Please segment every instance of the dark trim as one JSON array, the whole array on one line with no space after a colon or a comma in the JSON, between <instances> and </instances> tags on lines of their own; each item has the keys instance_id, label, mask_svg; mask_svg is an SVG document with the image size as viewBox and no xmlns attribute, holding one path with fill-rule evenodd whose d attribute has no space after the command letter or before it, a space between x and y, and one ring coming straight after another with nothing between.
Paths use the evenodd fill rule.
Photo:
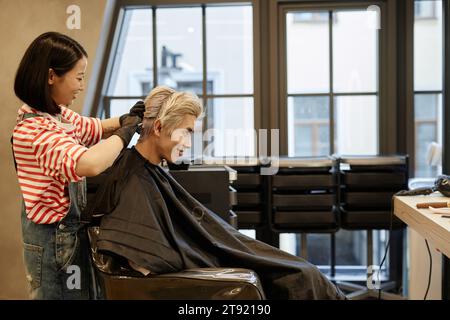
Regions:
<instances>
[{"instance_id":1,"label":"dark trim","mask_svg":"<svg viewBox=\"0 0 450 320\"><path fill-rule=\"evenodd\" d=\"M443 255L442 256L442 296L442 300L450 300L450 260L447 256Z\"/></svg>"},{"instance_id":2,"label":"dark trim","mask_svg":"<svg viewBox=\"0 0 450 320\"><path fill-rule=\"evenodd\" d=\"M202 62L203 70L202 90L204 98L203 99L203 103L206 107L208 105L207 86L207 44L206 23L206 9L205 5L202 5L202 44L203 42L202 49ZM205 121L207 121L208 117L205 117ZM205 129L208 127L206 123L206 127Z\"/></svg>"},{"instance_id":3,"label":"dark trim","mask_svg":"<svg viewBox=\"0 0 450 320\"><path fill-rule=\"evenodd\" d=\"M415 96L417 94L443 94L443 91L441 90L432 90L428 91L414 91Z\"/></svg>"},{"instance_id":4,"label":"dark trim","mask_svg":"<svg viewBox=\"0 0 450 320\"><path fill-rule=\"evenodd\" d=\"M261 1L252 1L252 13L253 45L253 110L254 120L253 126L256 131L262 128L261 117L262 119L261 104L261 52L261 21L262 21L260 17L261 13ZM255 141L254 154L257 155L259 146L257 141Z\"/></svg>"},{"instance_id":5,"label":"dark trim","mask_svg":"<svg viewBox=\"0 0 450 320\"><path fill-rule=\"evenodd\" d=\"M285 6L281 5L277 8L278 24L278 34L279 38L278 49L278 60L271 59L270 63L278 64L282 67L278 68L280 73L278 77L279 83L278 88L279 92L278 94L279 98L277 111L279 115L280 141L280 155L284 156L288 155L289 148L288 129L288 120L287 118L288 114L287 107L288 109L287 90L288 75L287 68L287 40L286 19L286 15L288 11Z\"/></svg>"},{"instance_id":6,"label":"dark trim","mask_svg":"<svg viewBox=\"0 0 450 320\"><path fill-rule=\"evenodd\" d=\"M252 98L255 96L252 94L218 94L216 95L206 95L207 98L241 98L250 97L248 98Z\"/></svg>"},{"instance_id":7,"label":"dark trim","mask_svg":"<svg viewBox=\"0 0 450 320\"><path fill-rule=\"evenodd\" d=\"M450 174L450 0L443 0L443 36L444 40L443 47L443 113L443 130L442 135L443 147L443 154L442 169L444 174Z\"/></svg>"},{"instance_id":8,"label":"dark trim","mask_svg":"<svg viewBox=\"0 0 450 320\"><path fill-rule=\"evenodd\" d=\"M288 97L307 97L312 96L310 97L321 96L330 96L330 95L335 97L338 96L376 96L380 93L376 92L355 92L353 93L331 93L333 94L327 93L316 93L296 94L287 94Z\"/></svg>"},{"instance_id":9,"label":"dark trim","mask_svg":"<svg viewBox=\"0 0 450 320\"><path fill-rule=\"evenodd\" d=\"M397 122L397 152L403 154L409 154L409 176L414 178L415 166L415 136L414 113L414 16L414 0L407 0L405 1L397 1L397 85L398 89L397 102L398 115Z\"/></svg>"},{"instance_id":10,"label":"dark trim","mask_svg":"<svg viewBox=\"0 0 450 320\"><path fill-rule=\"evenodd\" d=\"M120 6L135 7L139 7L139 8L155 6L168 8L173 7L187 6L192 7L198 7L203 4L210 4L212 5L217 4L221 5L231 3L231 5L237 5L241 4L246 5L252 1L250 0L246 1L240 0L118 0Z\"/></svg>"},{"instance_id":11,"label":"dark trim","mask_svg":"<svg viewBox=\"0 0 450 320\"><path fill-rule=\"evenodd\" d=\"M330 70L329 75L329 97L330 95L329 102L329 138L330 136L329 145L329 154L333 155L336 149L335 142L335 138L334 109L335 111L334 105L335 103L333 94L334 84L334 66L333 61L334 63L333 54L333 12L334 11L330 10L328 16L328 28L329 36L328 34L329 42L329 66Z\"/></svg>"},{"instance_id":12,"label":"dark trim","mask_svg":"<svg viewBox=\"0 0 450 320\"><path fill-rule=\"evenodd\" d=\"M378 112L379 116L378 123L378 135L379 139L378 154L394 154L398 152L397 135L397 121L398 117L397 106L397 91L396 72L397 64L396 55L398 35L396 33L396 16L398 12L396 5L397 1L390 1L384 1L379 4L381 11L380 29L378 33L379 41L379 53L378 68L379 72L378 77L378 88L379 92L378 101Z\"/></svg>"},{"instance_id":13,"label":"dark trim","mask_svg":"<svg viewBox=\"0 0 450 320\"><path fill-rule=\"evenodd\" d=\"M157 41L157 29L156 12L156 8L154 5L152 8L152 40L153 60L153 87L156 87L158 84L158 62Z\"/></svg>"},{"instance_id":14,"label":"dark trim","mask_svg":"<svg viewBox=\"0 0 450 320\"><path fill-rule=\"evenodd\" d=\"M101 117L101 113L102 107L98 108L99 104L98 93L97 95L98 90L103 84L102 72L105 68L104 57L108 52L107 48L109 40L111 27L114 25L113 19L116 15L114 13L116 6L116 0L106 1L103 17L103 22L101 27L97 49L90 74L89 83L87 87L85 99L83 105L83 115Z\"/></svg>"},{"instance_id":15,"label":"dark trim","mask_svg":"<svg viewBox=\"0 0 450 320\"><path fill-rule=\"evenodd\" d=\"M259 74L260 78L256 78L259 84L260 120L260 128L266 129L270 129L270 96L271 92L270 75L270 46L269 37L270 29L269 27L270 5L269 1L258 1L259 15L259 21L255 25L259 30L259 62L260 70ZM258 94L255 89L255 99ZM270 147L267 152L271 152ZM256 72L255 75L259 75Z\"/></svg>"},{"instance_id":16,"label":"dark trim","mask_svg":"<svg viewBox=\"0 0 450 320\"><path fill-rule=\"evenodd\" d=\"M107 85L105 83L105 79L108 79L111 73L111 67L108 63L110 59L113 46L120 34L118 31L118 25L123 18L123 12L115 0L111 5L112 7L104 14L112 17L109 22L104 25L100 34L107 34L106 38L104 41L103 51L99 48L97 53L98 57L96 62L99 66L98 71L98 76L95 82L90 85L94 87L94 96L92 100L92 104L85 107L85 113L95 117L100 117L103 110L103 101L102 96L106 94Z\"/></svg>"},{"instance_id":17,"label":"dark trim","mask_svg":"<svg viewBox=\"0 0 450 320\"><path fill-rule=\"evenodd\" d=\"M450 0L443 0L443 37L444 39L443 48L443 109L443 151L442 169L444 174L450 174L450 109L449 111L450 105ZM443 255L442 262L442 300L450 300L450 259Z\"/></svg>"}]
</instances>

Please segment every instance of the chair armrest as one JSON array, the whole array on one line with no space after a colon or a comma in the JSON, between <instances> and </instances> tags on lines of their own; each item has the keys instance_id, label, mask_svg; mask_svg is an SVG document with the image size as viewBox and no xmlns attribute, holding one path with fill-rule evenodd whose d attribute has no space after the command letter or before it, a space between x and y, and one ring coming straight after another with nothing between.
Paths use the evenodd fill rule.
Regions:
<instances>
[{"instance_id":1,"label":"chair armrest","mask_svg":"<svg viewBox=\"0 0 450 320\"><path fill-rule=\"evenodd\" d=\"M91 248L91 259L95 273L96 280L102 289L106 299L137 299L194 300L199 299L204 300L208 299L221 300L258 300L265 299L263 289L257 274L252 270L240 268L202 268L188 269L173 273L145 276L120 264L115 258L97 251L96 244L96 227L90 227L88 232Z\"/></svg>"}]
</instances>

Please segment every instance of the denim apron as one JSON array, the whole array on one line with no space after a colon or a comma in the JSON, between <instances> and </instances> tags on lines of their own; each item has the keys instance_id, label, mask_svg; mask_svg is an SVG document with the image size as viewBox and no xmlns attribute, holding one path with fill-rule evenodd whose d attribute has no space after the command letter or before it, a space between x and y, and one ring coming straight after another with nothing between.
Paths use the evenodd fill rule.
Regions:
<instances>
[{"instance_id":1,"label":"denim apron","mask_svg":"<svg viewBox=\"0 0 450 320\"><path fill-rule=\"evenodd\" d=\"M86 299L95 298L95 287L92 282L92 266L90 260L90 249L85 226L81 221L81 211L86 207L86 178L81 181L74 183L69 183L68 190L70 201L70 207L68 213L61 221L51 224L37 224L27 218L24 205L22 205L22 227L24 251L24 259L26 274L30 289L30 298L35 299Z\"/></svg>"}]
</instances>

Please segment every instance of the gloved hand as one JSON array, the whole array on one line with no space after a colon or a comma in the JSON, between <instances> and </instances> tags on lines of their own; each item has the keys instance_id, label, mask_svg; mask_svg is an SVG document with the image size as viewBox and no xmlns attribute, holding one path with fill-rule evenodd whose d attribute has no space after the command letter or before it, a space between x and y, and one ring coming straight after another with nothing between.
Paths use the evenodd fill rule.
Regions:
<instances>
[{"instance_id":1,"label":"gloved hand","mask_svg":"<svg viewBox=\"0 0 450 320\"><path fill-rule=\"evenodd\" d=\"M131 140L138 127L138 125L142 122L142 118L136 115L133 116L128 114L123 118L121 122L121 127L114 131L113 134L119 136L122 140L124 144L124 147L127 147Z\"/></svg>"},{"instance_id":2,"label":"gloved hand","mask_svg":"<svg viewBox=\"0 0 450 320\"><path fill-rule=\"evenodd\" d=\"M129 113L122 115L119 119L119 121L122 128L123 124L123 123L126 118L130 116L137 116L141 118L141 122L142 121L144 114L145 110L145 106L143 101L139 101L130 109Z\"/></svg>"}]
</instances>

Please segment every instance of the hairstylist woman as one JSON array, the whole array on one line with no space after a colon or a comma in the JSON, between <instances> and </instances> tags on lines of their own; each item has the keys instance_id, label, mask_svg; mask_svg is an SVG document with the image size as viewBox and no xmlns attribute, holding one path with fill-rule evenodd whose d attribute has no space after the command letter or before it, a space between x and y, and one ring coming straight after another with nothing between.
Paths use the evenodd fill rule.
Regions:
<instances>
[{"instance_id":1,"label":"hairstylist woman","mask_svg":"<svg viewBox=\"0 0 450 320\"><path fill-rule=\"evenodd\" d=\"M52 31L41 35L33 41L26 51L18 68L14 85L15 93L25 104L19 110L19 116L13 134L13 149L19 183L23 197L22 222L26 276L30 286L30 297L36 299L87 299L92 298L93 285L91 284L90 263L86 233L80 220L80 213L86 204L85 177L94 176L102 172L112 164L124 147L128 145L143 115L144 105L137 103L127 114L120 117L103 120L81 116L68 108L84 88L84 76L87 64L87 54L80 44L64 35Z\"/></svg>"}]
</instances>

